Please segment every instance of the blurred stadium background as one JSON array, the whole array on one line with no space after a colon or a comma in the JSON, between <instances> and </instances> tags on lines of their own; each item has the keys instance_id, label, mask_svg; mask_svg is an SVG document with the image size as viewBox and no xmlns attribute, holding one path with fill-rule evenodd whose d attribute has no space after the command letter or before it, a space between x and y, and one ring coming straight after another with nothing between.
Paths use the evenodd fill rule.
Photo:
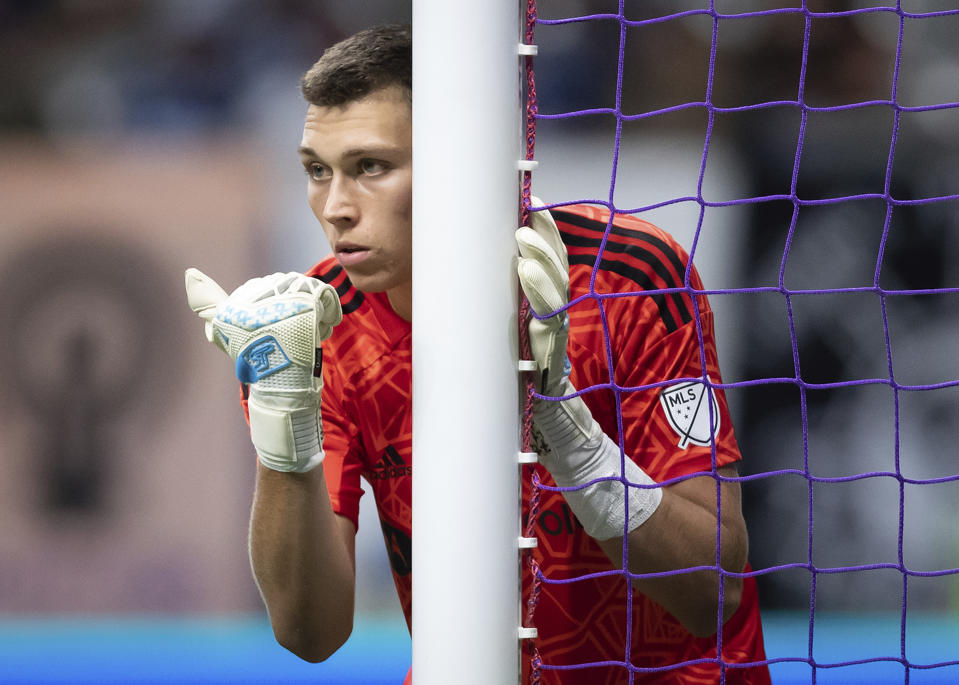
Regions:
<instances>
[{"instance_id":1,"label":"blurred stadium background","mask_svg":"<svg viewBox=\"0 0 959 685\"><path fill-rule=\"evenodd\" d=\"M303 113L297 79L327 45L369 24L409 20L407 3L286 0L1 0L0 5L0 203L0 367L7 384L0 403L0 683L400 682L409 662L409 644L370 500L360 516L357 632L344 650L325 665L305 665L274 644L247 564L245 532L254 471L233 382L206 343L182 293L182 269L198 265L226 286L258 273L307 268L329 251L307 205L296 153ZM893 569L818 576L815 657L824 663L901 654L902 576ZM889 98L899 17L880 13L815 21L807 79L807 101L823 105ZM809 461L816 474L834 476L895 468L892 392L882 385L809 393ZM886 203L879 200L808 209L801 216L785 277L790 288L825 288L872 284ZM884 336L875 296L849 294L797 299L795 315L805 378L816 382L887 376ZM728 199L788 192L799 113L767 109L718 117L703 194ZM722 24L713 101L723 107L796 98L803 17L786 14ZM800 176L800 196L827 197L883 190L892 121L887 107L810 117ZM816 488L813 557L821 567L898 561L899 485L884 478ZM628 31L623 110L646 111L703 99L712 21L701 16ZM634 208L696 193L706 114L696 109L625 126L615 204ZM708 288L775 286L792 205L765 203L708 211L695 257ZM538 27L537 81L542 113L612 105L619 24L607 21ZM895 211L880 280L890 290L959 285L959 213L952 201ZM608 197L613 136L610 118L540 122L534 192L550 201ZM725 382L792 374L793 359L780 295L714 296ZM890 333L899 383L918 384L957 380L957 295L890 299ZM792 386L758 386L729 393L748 474L803 466L798 394ZM900 198L955 194L959 185L959 111L904 114L891 192ZM808 560L807 489L803 478L779 477L743 486L754 569ZM904 476L932 479L955 474L959 426L959 388L901 394L899 452ZM899 86L900 102L915 105L959 100L959 18L909 22ZM959 567L958 484L906 487L903 553L908 568L927 571ZM959 580L953 575L909 580L908 654L918 664L959 659ZM808 655L809 573L796 569L759 578L770 658ZM882 663L818 672L817 682L904 682L901 665ZM690 245L700 206L683 202L644 215ZM609 0L553 0L539 3L542 18L559 18L617 9ZM705 2L645 1L636 19L705 6ZM775 682L810 682L807 664L774 667ZM959 682L956 667L911 673L912 682ZM729 1L715 6L729 13L798 3ZM896 3L810 2L812 9L840 10ZM952 8L954 3L929 2L922 10Z\"/></svg>"}]
</instances>

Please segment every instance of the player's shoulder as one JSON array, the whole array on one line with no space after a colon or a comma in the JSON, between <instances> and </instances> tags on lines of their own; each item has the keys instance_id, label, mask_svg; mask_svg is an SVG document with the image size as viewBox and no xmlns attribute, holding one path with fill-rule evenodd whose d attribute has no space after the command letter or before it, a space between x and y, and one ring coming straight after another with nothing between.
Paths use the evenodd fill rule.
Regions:
<instances>
[{"instance_id":1,"label":"player's shoulder","mask_svg":"<svg viewBox=\"0 0 959 685\"><path fill-rule=\"evenodd\" d=\"M599 256L599 268L615 280L626 279L643 290L683 287L689 258L685 250L670 233L649 222L629 214L612 213L604 206L573 204L550 209L569 252L570 265L579 264L593 268Z\"/></svg>"},{"instance_id":2,"label":"player's shoulder","mask_svg":"<svg viewBox=\"0 0 959 685\"><path fill-rule=\"evenodd\" d=\"M333 255L329 255L311 268L306 275L316 278L334 287L340 300L344 317L360 310L365 301L365 295L354 286L347 276L346 272Z\"/></svg>"},{"instance_id":3,"label":"player's shoulder","mask_svg":"<svg viewBox=\"0 0 959 685\"><path fill-rule=\"evenodd\" d=\"M571 238L578 236L593 239L602 238L609 228L609 239L618 242L637 241L648 244L661 243L661 249L666 249L681 255L684 261L687 257L686 252L671 234L657 226L632 214L612 213L607 207L599 205L571 204L556 207L550 210L562 234Z\"/></svg>"},{"instance_id":4,"label":"player's shoulder","mask_svg":"<svg viewBox=\"0 0 959 685\"><path fill-rule=\"evenodd\" d=\"M404 346L410 332L408 323L402 322L390 309L383 293L365 293L357 289L349 279L344 269L333 256L328 256L306 273L333 286L339 297L343 313L343 321L334 327L332 335L323 343L325 359L342 369L345 377L349 378L369 367L380 358L393 354L396 349Z\"/></svg>"}]
</instances>

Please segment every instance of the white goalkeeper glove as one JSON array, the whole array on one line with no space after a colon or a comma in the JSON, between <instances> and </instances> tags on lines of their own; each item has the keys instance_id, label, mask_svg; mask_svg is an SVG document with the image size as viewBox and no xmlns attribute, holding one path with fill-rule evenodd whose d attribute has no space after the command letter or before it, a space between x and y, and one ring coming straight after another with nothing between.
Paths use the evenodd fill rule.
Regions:
<instances>
[{"instance_id":1,"label":"white goalkeeper glove","mask_svg":"<svg viewBox=\"0 0 959 685\"><path fill-rule=\"evenodd\" d=\"M619 447L603 432L580 396L560 401L536 399L533 411L535 427L540 431L548 447L539 457L559 487L581 486L599 478L606 479L584 488L563 492L567 502L589 535L599 541L623 535L645 522L657 508L662 498L662 488L631 488L628 493L628 508L625 482L635 485L655 485L654 481L628 456L622 461ZM555 222L547 209L530 214L530 227L522 227L515 233L520 253L518 264L519 280L534 312L545 319L530 318L528 326L532 354L537 364L535 379L538 393L562 398L577 392L569 379L570 367L566 351L569 323L567 311L557 312L569 303L569 270L567 253ZM534 205L543 204L539 199L531 198Z\"/></svg>"},{"instance_id":2,"label":"white goalkeeper glove","mask_svg":"<svg viewBox=\"0 0 959 685\"><path fill-rule=\"evenodd\" d=\"M186 288L189 305L206 323L206 337L234 359L237 378L251 385L248 406L252 441L262 465L277 471L305 473L323 461L320 397L322 381L318 366L319 345L342 319L339 299L333 287L316 279L296 273L277 274L249 280L229 295L212 279L193 267L185 272Z\"/></svg>"}]
</instances>

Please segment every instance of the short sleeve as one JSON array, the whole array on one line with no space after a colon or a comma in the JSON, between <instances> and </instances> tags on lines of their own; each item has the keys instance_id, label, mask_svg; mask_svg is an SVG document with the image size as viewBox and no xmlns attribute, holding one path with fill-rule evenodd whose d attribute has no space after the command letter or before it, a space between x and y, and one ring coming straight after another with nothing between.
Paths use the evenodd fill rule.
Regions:
<instances>
[{"instance_id":1,"label":"short sleeve","mask_svg":"<svg viewBox=\"0 0 959 685\"><path fill-rule=\"evenodd\" d=\"M694 473L708 471L741 460L725 393L714 385L722 383L714 335L713 316L703 296L698 321L694 319L665 336L633 358L627 356L617 359L615 373L617 385L634 390L622 393L624 449L653 478L659 482ZM701 382L704 374L709 383ZM635 349L627 344L625 350Z\"/></svg>"}]
</instances>

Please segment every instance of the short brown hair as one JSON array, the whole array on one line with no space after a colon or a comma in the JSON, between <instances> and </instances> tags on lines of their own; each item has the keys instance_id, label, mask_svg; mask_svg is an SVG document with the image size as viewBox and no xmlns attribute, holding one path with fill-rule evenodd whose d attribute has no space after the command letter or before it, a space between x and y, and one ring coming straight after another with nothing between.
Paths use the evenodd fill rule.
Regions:
<instances>
[{"instance_id":1,"label":"short brown hair","mask_svg":"<svg viewBox=\"0 0 959 685\"><path fill-rule=\"evenodd\" d=\"M410 26L404 25L386 25L363 30L326 49L320 59L306 72L301 81L301 92L309 103L318 106L336 106L348 104L364 97L377 90L396 85L404 88L411 101L412 95L412 51Z\"/></svg>"}]
</instances>

